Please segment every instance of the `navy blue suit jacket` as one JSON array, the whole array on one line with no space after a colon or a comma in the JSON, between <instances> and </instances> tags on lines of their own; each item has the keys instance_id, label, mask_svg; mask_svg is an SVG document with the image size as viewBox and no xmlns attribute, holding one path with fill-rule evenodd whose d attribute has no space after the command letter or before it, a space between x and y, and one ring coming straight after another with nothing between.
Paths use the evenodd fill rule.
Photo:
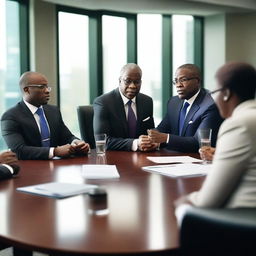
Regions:
<instances>
[{"instance_id":1,"label":"navy blue suit jacket","mask_svg":"<svg viewBox=\"0 0 256 256\"><path fill-rule=\"evenodd\" d=\"M2 115L1 122L2 135L6 143L11 150L16 153L18 158L23 160L28 159L49 159L49 147L41 147L41 137L39 129L33 115L26 105L23 101L22 101L12 108L8 110ZM50 129L50 147L55 147L67 144L72 142L76 138L69 130L65 125L58 107L51 105L43 105L44 112Z\"/></svg>"},{"instance_id":2,"label":"navy blue suit jacket","mask_svg":"<svg viewBox=\"0 0 256 256\"><path fill-rule=\"evenodd\" d=\"M179 115L184 102L184 100L182 100L177 96L172 97L168 102L167 113L164 118L158 126L157 129L161 132L170 134L168 143L166 144L167 149L182 152L198 152L199 147L198 130L200 128L212 128L212 139L211 141L213 148L216 144L217 135L219 127L223 120L220 116L219 112L210 94L206 90L202 88L199 93L186 116L181 136L179 136Z\"/></svg>"},{"instance_id":3,"label":"navy blue suit jacket","mask_svg":"<svg viewBox=\"0 0 256 256\"><path fill-rule=\"evenodd\" d=\"M108 93L102 95L96 98L93 105L94 109L94 133L106 133L108 137L107 140L107 150L119 150L130 151L131 149L134 138L129 138L128 127L123 101L120 94L119 90L118 88ZM137 130L136 134L138 138L142 134L147 134L147 129L154 128L153 111L153 103L152 98L141 93L139 93L136 98L137 120Z\"/></svg>"}]
</instances>

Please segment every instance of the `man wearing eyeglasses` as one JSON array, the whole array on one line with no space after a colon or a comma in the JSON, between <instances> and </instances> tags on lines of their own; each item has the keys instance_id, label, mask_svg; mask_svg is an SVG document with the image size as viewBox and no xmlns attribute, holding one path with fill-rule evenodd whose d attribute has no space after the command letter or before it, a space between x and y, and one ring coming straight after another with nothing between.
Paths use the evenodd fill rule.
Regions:
<instances>
[{"instance_id":1,"label":"man wearing eyeglasses","mask_svg":"<svg viewBox=\"0 0 256 256\"><path fill-rule=\"evenodd\" d=\"M176 87L178 96L174 96L169 100L167 108L167 113L164 118L158 126L156 130L149 130L148 133L152 141L158 143L170 150L182 152L198 152L199 147L198 136L198 130L201 128L208 128L212 129L212 136L211 145L215 147L218 132L222 119L219 114L219 112L209 92L203 88L201 88L201 77L200 70L195 64L184 64L177 69L173 83Z\"/></svg>"},{"instance_id":2,"label":"man wearing eyeglasses","mask_svg":"<svg viewBox=\"0 0 256 256\"><path fill-rule=\"evenodd\" d=\"M47 105L50 95L51 87L49 87L47 79L43 74L36 72L25 72L21 77L19 83L23 98L18 104L4 113L1 119L1 123L2 135L10 149L17 154L18 159L50 159L54 157L67 157L78 154L86 154L89 149L89 145L74 136L65 125L62 119L61 113L57 107L52 105Z\"/></svg>"},{"instance_id":3,"label":"man wearing eyeglasses","mask_svg":"<svg viewBox=\"0 0 256 256\"><path fill-rule=\"evenodd\" d=\"M94 107L94 133L103 133L107 134L107 150L139 151L150 151L156 149L157 145L156 143L152 143L147 135L147 129L154 128L153 111L153 103L152 98L139 92L141 87L141 82L142 72L139 66L133 63L127 63L121 70L119 80L119 87L95 99L93 107Z\"/></svg>"}]
</instances>

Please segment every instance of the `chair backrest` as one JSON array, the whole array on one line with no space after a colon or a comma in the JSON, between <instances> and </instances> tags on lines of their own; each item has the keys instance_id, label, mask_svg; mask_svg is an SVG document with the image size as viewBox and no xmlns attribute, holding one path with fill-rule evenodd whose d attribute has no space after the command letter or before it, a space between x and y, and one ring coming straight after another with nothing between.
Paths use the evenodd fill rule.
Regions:
<instances>
[{"instance_id":1,"label":"chair backrest","mask_svg":"<svg viewBox=\"0 0 256 256\"><path fill-rule=\"evenodd\" d=\"M182 256L191 255L256 255L256 208L221 209L206 209L191 207L193 208L188 209L183 219L180 234L180 251Z\"/></svg>"},{"instance_id":2,"label":"chair backrest","mask_svg":"<svg viewBox=\"0 0 256 256\"><path fill-rule=\"evenodd\" d=\"M93 125L93 114L94 116L93 106L89 105L85 105L87 106L79 106L78 105L77 110L79 125L80 132L82 139L88 143L92 149L95 148L95 143Z\"/></svg>"}]
</instances>

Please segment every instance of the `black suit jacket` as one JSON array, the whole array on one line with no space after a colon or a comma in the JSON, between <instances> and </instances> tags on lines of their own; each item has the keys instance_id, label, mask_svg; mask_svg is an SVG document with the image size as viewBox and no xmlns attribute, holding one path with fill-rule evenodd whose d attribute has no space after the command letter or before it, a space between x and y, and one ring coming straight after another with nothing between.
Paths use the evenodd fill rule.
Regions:
<instances>
[{"instance_id":1,"label":"black suit jacket","mask_svg":"<svg viewBox=\"0 0 256 256\"><path fill-rule=\"evenodd\" d=\"M164 118L158 126L157 129L161 132L170 134L169 141L167 144L167 149L182 152L198 152L199 146L198 132L199 128L212 128L212 140L211 140L213 148L216 144L217 135L219 127L223 120L220 116L219 112L210 94L206 90L202 88L199 93L186 116L181 136L179 136L179 116L184 100L182 100L177 96L172 97L168 102L167 113Z\"/></svg>"},{"instance_id":2,"label":"black suit jacket","mask_svg":"<svg viewBox=\"0 0 256 256\"><path fill-rule=\"evenodd\" d=\"M2 135L6 143L11 150L16 153L18 158L23 160L28 159L49 159L49 147L41 147L41 137L39 129L33 115L26 105L22 100L14 107L6 111L2 116L1 121L1 125ZM50 131L50 147L55 147L69 143L70 143L76 138L69 130L65 125L58 107L51 105L44 105L43 107L45 115L49 125Z\"/></svg>"},{"instance_id":3,"label":"black suit jacket","mask_svg":"<svg viewBox=\"0 0 256 256\"><path fill-rule=\"evenodd\" d=\"M130 151L131 149L134 138L129 138L128 125L123 102L118 88L110 92L100 96L95 99L93 104L94 110L94 133L106 133L108 137L107 142L107 150L121 150ZM137 120L137 130L136 134L138 138L140 135L147 134L147 129L154 128L153 109L153 103L152 98L141 93L139 93L136 98Z\"/></svg>"}]
</instances>

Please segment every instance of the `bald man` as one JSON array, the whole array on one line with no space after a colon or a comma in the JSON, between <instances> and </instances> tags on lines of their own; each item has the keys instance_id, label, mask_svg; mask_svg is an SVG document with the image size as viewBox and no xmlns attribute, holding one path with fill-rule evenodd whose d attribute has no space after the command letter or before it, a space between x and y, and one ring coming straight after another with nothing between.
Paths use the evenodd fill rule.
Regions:
<instances>
[{"instance_id":1,"label":"bald man","mask_svg":"<svg viewBox=\"0 0 256 256\"><path fill-rule=\"evenodd\" d=\"M107 150L138 151L136 150L145 151L150 151L156 149L158 145L156 143L152 143L147 135L147 129L154 128L153 109L153 103L152 98L141 93L140 94L142 72L139 66L133 63L129 63L122 67L119 78L119 87L95 99L93 106L94 108L94 133L107 133Z\"/></svg>"},{"instance_id":2,"label":"bald man","mask_svg":"<svg viewBox=\"0 0 256 256\"><path fill-rule=\"evenodd\" d=\"M50 159L55 156L60 157L67 157L79 154L87 154L90 145L75 137L69 130L64 123L59 109L55 106L47 104L50 96L51 87L48 86L48 80L43 74L36 72L25 72L21 77L19 83L23 98L24 99L15 106L7 111L2 115L1 122L2 135L6 143L11 150L17 154L18 159L26 160L27 159Z\"/></svg>"}]
</instances>

